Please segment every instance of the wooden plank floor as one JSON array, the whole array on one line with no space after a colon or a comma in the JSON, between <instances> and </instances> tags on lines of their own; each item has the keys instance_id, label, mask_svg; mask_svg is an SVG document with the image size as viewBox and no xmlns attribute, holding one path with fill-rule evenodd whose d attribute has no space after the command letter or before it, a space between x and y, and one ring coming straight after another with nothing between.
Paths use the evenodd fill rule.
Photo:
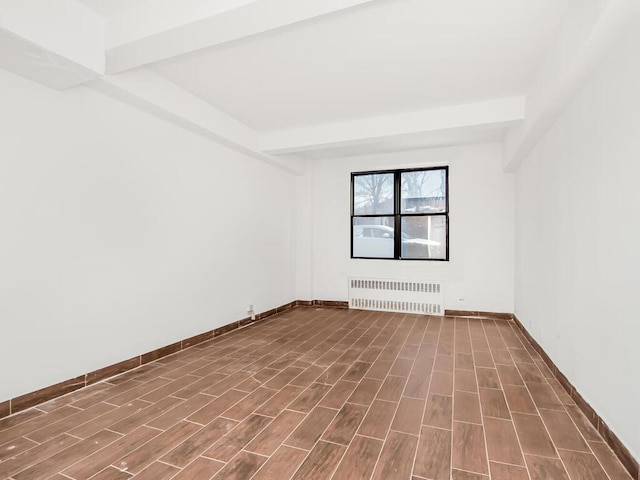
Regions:
<instances>
[{"instance_id":1,"label":"wooden plank floor","mask_svg":"<svg viewBox=\"0 0 640 480\"><path fill-rule=\"evenodd\" d=\"M212 340L14 416L0 420L0 477L18 480L69 479L123 480L128 479L332 479L577 480L630 480L616 458L566 394L522 335L509 322L317 308L297 308L258 324Z\"/></svg>"}]
</instances>

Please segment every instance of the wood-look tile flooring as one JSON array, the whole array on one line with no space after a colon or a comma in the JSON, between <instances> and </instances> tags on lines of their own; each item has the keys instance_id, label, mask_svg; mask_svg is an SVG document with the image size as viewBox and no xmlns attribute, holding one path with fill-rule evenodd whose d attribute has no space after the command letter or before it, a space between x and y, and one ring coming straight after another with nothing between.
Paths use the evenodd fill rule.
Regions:
<instances>
[{"instance_id":1,"label":"wood-look tile flooring","mask_svg":"<svg viewBox=\"0 0 640 480\"><path fill-rule=\"evenodd\" d=\"M297 308L258 324L212 340L14 416L0 420L0 478L75 480L176 479L311 479L598 480L630 479L597 432L592 428L525 339L509 322L329 309Z\"/></svg>"}]
</instances>

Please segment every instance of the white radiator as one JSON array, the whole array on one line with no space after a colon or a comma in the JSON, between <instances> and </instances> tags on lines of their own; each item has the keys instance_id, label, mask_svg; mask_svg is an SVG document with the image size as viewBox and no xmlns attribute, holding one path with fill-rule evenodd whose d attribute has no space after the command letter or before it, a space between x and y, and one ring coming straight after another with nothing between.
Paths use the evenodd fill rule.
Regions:
<instances>
[{"instance_id":1,"label":"white radiator","mask_svg":"<svg viewBox=\"0 0 640 480\"><path fill-rule=\"evenodd\" d=\"M436 282L429 282L410 280L393 280L362 278L349 278L349 307L357 309L426 314L444 315L444 299L443 284Z\"/></svg>"}]
</instances>

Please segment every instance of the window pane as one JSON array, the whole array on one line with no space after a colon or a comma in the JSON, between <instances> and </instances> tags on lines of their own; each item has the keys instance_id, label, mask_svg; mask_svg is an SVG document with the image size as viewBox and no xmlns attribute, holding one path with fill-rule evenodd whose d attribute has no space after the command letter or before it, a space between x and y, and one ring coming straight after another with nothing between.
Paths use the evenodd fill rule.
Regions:
<instances>
[{"instance_id":1,"label":"window pane","mask_svg":"<svg viewBox=\"0 0 640 480\"><path fill-rule=\"evenodd\" d=\"M394 175L391 173L379 174L358 175L354 177L354 215L372 215L381 214L385 215L394 213Z\"/></svg>"},{"instance_id":2,"label":"window pane","mask_svg":"<svg viewBox=\"0 0 640 480\"><path fill-rule=\"evenodd\" d=\"M435 170L428 170L405 172L401 173L401 213L405 214L418 213L439 213L447 211L446 204L446 169L437 169Z\"/></svg>"},{"instance_id":3,"label":"window pane","mask_svg":"<svg viewBox=\"0 0 640 480\"><path fill-rule=\"evenodd\" d=\"M353 257L384 258L394 258L394 217L381 217L353 218Z\"/></svg>"},{"instance_id":4,"label":"window pane","mask_svg":"<svg viewBox=\"0 0 640 480\"><path fill-rule=\"evenodd\" d=\"M446 216L442 215L426 216L403 217L401 223L402 232L401 251L402 258L415 259L446 259Z\"/></svg>"}]
</instances>

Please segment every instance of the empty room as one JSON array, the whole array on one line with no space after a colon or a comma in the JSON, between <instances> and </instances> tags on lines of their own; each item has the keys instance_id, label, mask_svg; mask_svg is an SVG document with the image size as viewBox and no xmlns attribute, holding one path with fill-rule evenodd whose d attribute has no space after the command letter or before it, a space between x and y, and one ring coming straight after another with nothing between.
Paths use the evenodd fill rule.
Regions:
<instances>
[{"instance_id":1,"label":"empty room","mask_svg":"<svg viewBox=\"0 0 640 480\"><path fill-rule=\"evenodd\" d=\"M59 480L640 480L640 183L640 0L0 0L0 480Z\"/></svg>"}]
</instances>

